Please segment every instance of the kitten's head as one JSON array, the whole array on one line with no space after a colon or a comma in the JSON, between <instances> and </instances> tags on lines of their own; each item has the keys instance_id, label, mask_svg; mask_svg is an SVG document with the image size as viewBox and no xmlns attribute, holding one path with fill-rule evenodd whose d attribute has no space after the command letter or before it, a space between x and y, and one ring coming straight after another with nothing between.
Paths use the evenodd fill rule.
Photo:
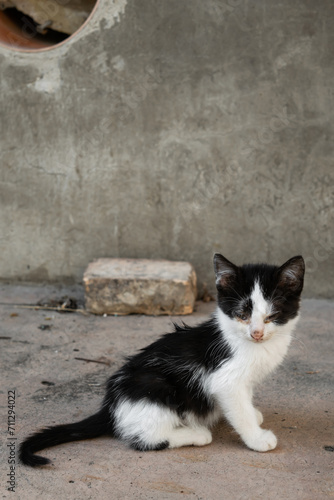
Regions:
<instances>
[{"instance_id":1,"label":"kitten's head","mask_svg":"<svg viewBox=\"0 0 334 500\"><path fill-rule=\"evenodd\" d=\"M300 256L292 257L280 267L263 264L249 264L238 267L219 254L214 254L214 266L216 277L216 284L218 292L218 305L221 311L232 321L236 322L237 330L243 336L254 342L262 342L272 337L279 327L284 325L297 318L300 304L300 296L302 291L305 268L304 259Z\"/></svg>"}]
</instances>

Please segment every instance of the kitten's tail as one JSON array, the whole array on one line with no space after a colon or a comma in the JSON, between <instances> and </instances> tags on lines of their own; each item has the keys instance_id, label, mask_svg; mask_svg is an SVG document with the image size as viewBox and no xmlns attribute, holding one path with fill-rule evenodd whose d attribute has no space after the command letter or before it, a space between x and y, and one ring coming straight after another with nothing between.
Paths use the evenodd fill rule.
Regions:
<instances>
[{"instance_id":1,"label":"kitten's tail","mask_svg":"<svg viewBox=\"0 0 334 500\"><path fill-rule=\"evenodd\" d=\"M107 407L102 407L99 412L79 422L66 425L60 425L46 428L30 436L20 444L19 457L22 463L32 467L50 464L50 460L42 456L34 455L34 453L48 447L52 447L63 443L88 439L95 438L105 434L112 434L112 428L110 415Z\"/></svg>"}]
</instances>

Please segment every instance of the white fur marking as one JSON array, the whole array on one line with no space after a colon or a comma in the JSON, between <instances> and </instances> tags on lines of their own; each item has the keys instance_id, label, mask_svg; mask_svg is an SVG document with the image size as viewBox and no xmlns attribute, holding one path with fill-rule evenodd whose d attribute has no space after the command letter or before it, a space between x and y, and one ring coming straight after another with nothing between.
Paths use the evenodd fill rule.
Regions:
<instances>
[{"instance_id":1,"label":"white fur marking","mask_svg":"<svg viewBox=\"0 0 334 500\"><path fill-rule=\"evenodd\" d=\"M264 324L264 318L270 311L271 306L264 298L259 285L256 284L252 293L253 310L250 325L228 317L221 309L217 308L216 315L217 321L225 339L233 352L233 356L211 375L207 382L207 392L213 395L228 420L241 437L248 447L257 451L266 451L276 448L277 440L272 431L260 429L263 416L252 404L253 392L253 387L280 363L284 357L291 340L291 334L299 318L289 321L286 325ZM253 327L261 327L264 331L263 342L259 343L251 342L251 332Z\"/></svg>"},{"instance_id":2,"label":"white fur marking","mask_svg":"<svg viewBox=\"0 0 334 500\"><path fill-rule=\"evenodd\" d=\"M145 444L152 447L162 442L168 441L170 448L185 446L189 445L202 446L208 444L212 441L212 437L211 432L198 421L195 416L182 420L177 414L166 407L160 406L147 400L141 400L137 402L131 402L128 400L121 400L115 412L115 426L117 435L126 441L130 441L138 438Z\"/></svg>"}]
</instances>

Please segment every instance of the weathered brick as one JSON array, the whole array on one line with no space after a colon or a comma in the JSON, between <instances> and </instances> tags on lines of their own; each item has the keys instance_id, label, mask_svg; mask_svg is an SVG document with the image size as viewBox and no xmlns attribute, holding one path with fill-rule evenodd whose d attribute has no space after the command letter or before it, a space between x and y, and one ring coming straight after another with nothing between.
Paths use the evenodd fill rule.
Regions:
<instances>
[{"instance_id":1,"label":"weathered brick","mask_svg":"<svg viewBox=\"0 0 334 500\"><path fill-rule=\"evenodd\" d=\"M164 314L181 315L192 313L196 296L196 274L191 264L186 262L177 262L165 260L133 259L115 259L101 258L89 264L84 274L86 310L96 314L129 314L134 313L152 315L160 315Z\"/></svg>"}]
</instances>

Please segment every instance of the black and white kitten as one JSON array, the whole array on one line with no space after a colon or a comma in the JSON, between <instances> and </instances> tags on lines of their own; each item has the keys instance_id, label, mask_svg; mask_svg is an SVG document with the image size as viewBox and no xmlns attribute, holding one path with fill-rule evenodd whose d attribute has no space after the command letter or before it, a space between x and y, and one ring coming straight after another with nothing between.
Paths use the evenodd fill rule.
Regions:
<instances>
[{"instance_id":1,"label":"black and white kitten","mask_svg":"<svg viewBox=\"0 0 334 500\"><path fill-rule=\"evenodd\" d=\"M48 464L50 460L33 454L42 449L67 442L108 435L121 439L136 450L157 450L191 445L200 446L208 444L213 440L210 429L224 415L248 447L259 452L264 452L276 448L277 440L272 431L262 429L263 415L252 405L253 388L259 382L283 360L291 340L291 334L297 322L305 268L303 258L299 256L292 258L280 267L262 264L249 264L238 267L219 254L214 255L214 264L218 294L218 308L210 319L195 327L175 325L175 331L165 335L127 360L125 364L109 379L106 393L101 409L95 414L79 422L46 428L27 438L20 446L20 460L27 465L34 466Z\"/></svg>"}]
</instances>

